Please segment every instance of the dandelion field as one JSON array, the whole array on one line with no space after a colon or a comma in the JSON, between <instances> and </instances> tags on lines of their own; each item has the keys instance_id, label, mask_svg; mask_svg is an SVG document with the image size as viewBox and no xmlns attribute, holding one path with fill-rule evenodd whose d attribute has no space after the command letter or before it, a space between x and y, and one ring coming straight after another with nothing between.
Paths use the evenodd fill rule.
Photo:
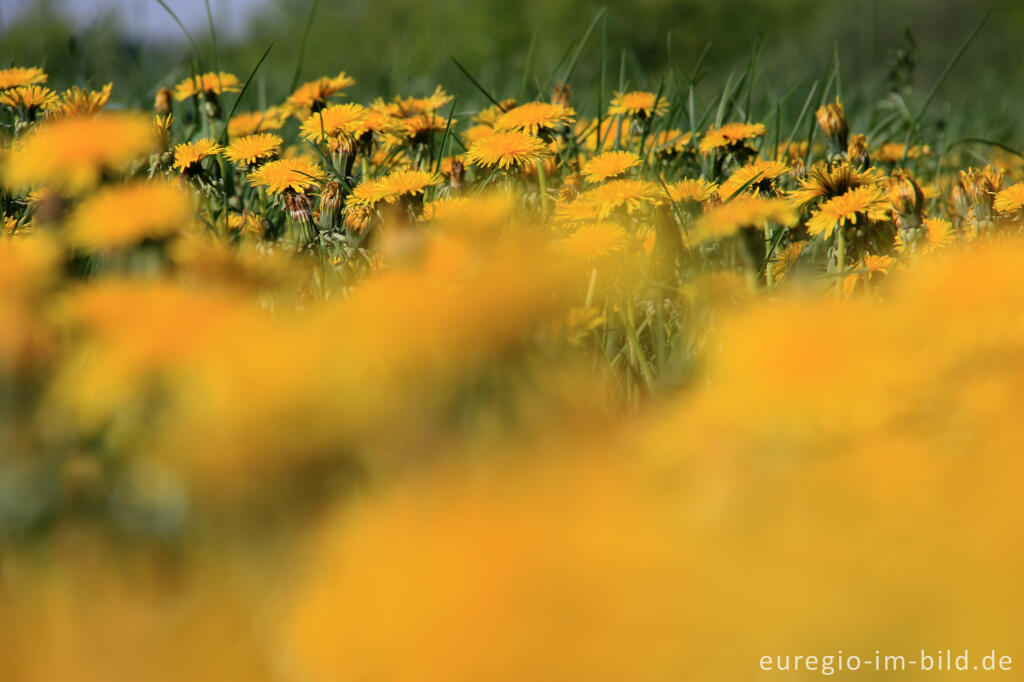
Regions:
<instances>
[{"instance_id":1,"label":"dandelion field","mask_svg":"<svg viewBox=\"0 0 1024 682\"><path fill-rule=\"evenodd\" d=\"M754 106L758 54L732 71L711 99L698 95L702 64L649 90L632 87L602 47L596 83L573 81L579 48L549 76L495 89L455 62L484 105L468 109L443 86L360 101L347 95L361 75L339 71L298 84L284 100L256 109L250 88L267 53L245 74L191 60L146 103L118 100L118 84L51 89L46 69L28 63L0 69L0 631L0 680L435 681L717 681L820 678L823 670L765 671L761 657L843 651L863 656L953 648L1020 656L1024 453L1024 156L980 131L952 140L930 109L946 78L983 27L968 28L937 84L912 98L897 82L869 115L852 110L837 51L817 80L794 92L800 109ZM972 678L970 672L906 670L893 679ZM600 14L580 41L601 40ZM874 679L875 672L846 670L834 676Z\"/></svg>"}]
</instances>

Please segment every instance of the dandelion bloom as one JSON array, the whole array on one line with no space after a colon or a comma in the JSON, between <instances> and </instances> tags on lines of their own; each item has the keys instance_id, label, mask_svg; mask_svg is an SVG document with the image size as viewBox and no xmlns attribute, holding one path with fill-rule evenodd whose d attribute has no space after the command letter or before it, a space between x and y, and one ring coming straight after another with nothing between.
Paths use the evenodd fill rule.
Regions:
<instances>
[{"instance_id":1,"label":"dandelion bloom","mask_svg":"<svg viewBox=\"0 0 1024 682\"><path fill-rule=\"evenodd\" d=\"M396 108L398 113L403 116L409 116L427 113L432 113L452 100L453 96L448 94L438 85L430 96L423 98L407 97L409 98L395 98L393 103Z\"/></svg>"},{"instance_id":2,"label":"dandelion bloom","mask_svg":"<svg viewBox=\"0 0 1024 682\"><path fill-rule=\"evenodd\" d=\"M429 135L433 133L439 133L445 131L449 124L448 119L437 115L433 113L421 113L405 119L401 119L401 127L405 137L409 137L414 141L420 141L429 140ZM451 125L455 125L457 119L451 119Z\"/></svg>"},{"instance_id":3,"label":"dandelion bloom","mask_svg":"<svg viewBox=\"0 0 1024 682\"><path fill-rule=\"evenodd\" d=\"M190 173L196 171L199 163L205 159L221 152L223 148L213 138L203 138L195 142L181 143L175 147L173 167L178 169L183 173Z\"/></svg>"},{"instance_id":4,"label":"dandelion bloom","mask_svg":"<svg viewBox=\"0 0 1024 682\"><path fill-rule=\"evenodd\" d=\"M683 132L673 128L672 130L662 131L655 135L652 147L655 152L664 155L683 152L689 146L692 140L692 132Z\"/></svg>"},{"instance_id":5,"label":"dandelion bloom","mask_svg":"<svg viewBox=\"0 0 1024 682\"><path fill-rule=\"evenodd\" d=\"M791 226L797 222L797 213L785 200L769 199L751 195L743 195L712 209L697 220L693 229L693 238L697 243L732 236L744 228L761 227L768 222Z\"/></svg>"},{"instance_id":6,"label":"dandelion bloom","mask_svg":"<svg viewBox=\"0 0 1024 682\"><path fill-rule=\"evenodd\" d=\"M276 160L265 164L249 176L249 180L253 185L266 187L272 194L279 195L289 190L300 193L316 186L327 179L327 175L319 165L304 157L298 157L287 159Z\"/></svg>"},{"instance_id":7,"label":"dandelion bloom","mask_svg":"<svg viewBox=\"0 0 1024 682\"><path fill-rule=\"evenodd\" d=\"M584 178L591 182L600 182L607 179L616 177L641 164L641 160L639 156L631 152L625 151L609 151L596 156L584 163L581 170Z\"/></svg>"},{"instance_id":8,"label":"dandelion bloom","mask_svg":"<svg viewBox=\"0 0 1024 682\"><path fill-rule=\"evenodd\" d=\"M302 137L313 142L321 142L329 140L339 141L345 148L353 145L356 139L366 131L365 123L370 111L364 106L357 104L341 104L328 106L318 112L314 113L303 121L300 132Z\"/></svg>"},{"instance_id":9,"label":"dandelion bloom","mask_svg":"<svg viewBox=\"0 0 1024 682\"><path fill-rule=\"evenodd\" d=\"M668 185L668 193L673 203L685 203L689 202L702 203L712 198L718 191L718 187L715 183L702 179L685 179L678 182Z\"/></svg>"},{"instance_id":10,"label":"dandelion bloom","mask_svg":"<svg viewBox=\"0 0 1024 682\"><path fill-rule=\"evenodd\" d=\"M328 98L342 90L355 84L356 80L342 71L336 77L324 77L302 84L286 99L286 104L293 109L307 109L324 105Z\"/></svg>"},{"instance_id":11,"label":"dandelion bloom","mask_svg":"<svg viewBox=\"0 0 1024 682\"><path fill-rule=\"evenodd\" d=\"M921 146L915 145L907 149L907 145L900 143L888 143L880 146L870 153L871 158L882 163L896 164L902 161L904 157L911 160L918 159L922 157L931 156L932 152L930 146L926 145Z\"/></svg>"},{"instance_id":12,"label":"dandelion bloom","mask_svg":"<svg viewBox=\"0 0 1024 682\"><path fill-rule=\"evenodd\" d=\"M84 90L74 86L61 93L59 101L49 108L47 115L52 118L64 116L92 116L101 110L108 102L112 92L113 82L107 84L99 91Z\"/></svg>"},{"instance_id":13,"label":"dandelion bloom","mask_svg":"<svg viewBox=\"0 0 1024 682\"><path fill-rule=\"evenodd\" d=\"M5 90L0 93L0 105L6 106L31 118L38 111L58 103L59 99L54 91L44 86L36 85L28 85Z\"/></svg>"},{"instance_id":14,"label":"dandelion bloom","mask_svg":"<svg viewBox=\"0 0 1024 682\"><path fill-rule=\"evenodd\" d=\"M864 217L870 220L883 220L887 218L889 206L884 189L877 185L864 185L823 202L807 222L808 232L813 235L824 233L826 238L831 237L833 230L848 223L855 224Z\"/></svg>"},{"instance_id":15,"label":"dandelion bloom","mask_svg":"<svg viewBox=\"0 0 1024 682\"><path fill-rule=\"evenodd\" d=\"M473 206L469 198L460 196L453 197L449 196L424 203L421 219L426 220L444 220L454 215L464 215L465 208Z\"/></svg>"},{"instance_id":16,"label":"dandelion bloom","mask_svg":"<svg viewBox=\"0 0 1024 682\"><path fill-rule=\"evenodd\" d=\"M137 243L148 238L162 238L174 234L190 223L193 211L191 199L187 193L167 181L153 182L138 181L127 185L105 188L79 205L69 219L67 235L72 244L85 248L96 249L121 247Z\"/></svg>"},{"instance_id":17,"label":"dandelion bloom","mask_svg":"<svg viewBox=\"0 0 1024 682\"><path fill-rule=\"evenodd\" d=\"M1002 215L1014 216L1024 212L1024 183L1018 183L998 192L993 203L993 208Z\"/></svg>"},{"instance_id":18,"label":"dandelion bloom","mask_svg":"<svg viewBox=\"0 0 1024 682\"><path fill-rule=\"evenodd\" d=\"M628 116L643 119L662 115L668 110L669 104L667 99L650 92L640 91L634 91L626 93L616 93L611 103L608 114Z\"/></svg>"},{"instance_id":19,"label":"dandelion bloom","mask_svg":"<svg viewBox=\"0 0 1024 682\"><path fill-rule=\"evenodd\" d=\"M287 116L280 108L272 107L262 111L243 112L232 116L228 124L228 132L231 137L239 137L279 129L283 126Z\"/></svg>"},{"instance_id":20,"label":"dandelion bloom","mask_svg":"<svg viewBox=\"0 0 1024 682\"><path fill-rule=\"evenodd\" d=\"M177 84L174 89L175 100L183 101L199 94L210 94L219 95L226 92L236 92L241 90L242 84L236 76L230 73L222 72L216 73L210 72L188 78Z\"/></svg>"},{"instance_id":21,"label":"dandelion bloom","mask_svg":"<svg viewBox=\"0 0 1024 682\"><path fill-rule=\"evenodd\" d=\"M46 73L41 69L37 67L11 67L13 68L0 69L0 90L37 84L45 83L48 77Z\"/></svg>"},{"instance_id":22,"label":"dandelion bloom","mask_svg":"<svg viewBox=\"0 0 1024 682\"><path fill-rule=\"evenodd\" d=\"M845 193L851 189L880 182L880 174L874 169L862 170L846 162L832 165L816 164L812 167L805 178L801 180L797 189L789 193L788 197L796 208L803 209L823 199L828 199Z\"/></svg>"},{"instance_id":23,"label":"dandelion bloom","mask_svg":"<svg viewBox=\"0 0 1024 682\"><path fill-rule=\"evenodd\" d=\"M390 197L391 193L391 189L380 179L369 178L362 181L354 188L349 198L351 204L372 207Z\"/></svg>"},{"instance_id":24,"label":"dandelion bloom","mask_svg":"<svg viewBox=\"0 0 1024 682\"><path fill-rule=\"evenodd\" d=\"M772 182L791 170L786 164L781 162L768 160L756 160L736 170L721 186L719 191L723 199L728 199L745 187L747 191L756 194L762 189L770 187Z\"/></svg>"},{"instance_id":25,"label":"dandelion bloom","mask_svg":"<svg viewBox=\"0 0 1024 682\"><path fill-rule=\"evenodd\" d=\"M262 133L241 137L232 142L224 151L224 156L236 164L247 166L252 166L259 162L269 159L277 155L283 144L282 138L272 133Z\"/></svg>"},{"instance_id":26,"label":"dandelion bloom","mask_svg":"<svg viewBox=\"0 0 1024 682\"><path fill-rule=\"evenodd\" d=\"M559 243L560 248L569 255L575 258L587 261L600 259L613 253L625 251L629 241L629 235L624 228L616 223L608 221L602 221L583 225Z\"/></svg>"},{"instance_id":27,"label":"dandelion bloom","mask_svg":"<svg viewBox=\"0 0 1024 682\"><path fill-rule=\"evenodd\" d=\"M494 124L494 128L499 131L514 130L525 132L536 135L542 130L552 130L572 123L575 117L575 111L570 107L542 102L530 102L514 108L500 115Z\"/></svg>"},{"instance_id":28,"label":"dandelion bloom","mask_svg":"<svg viewBox=\"0 0 1024 682\"><path fill-rule=\"evenodd\" d=\"M734 122L723 125L719 128L710 128L701 139L698 147L702 154L708 154L715 150L725 148L735 148L743 145L752 139L764 136L767 132L764 124L753 124Z\"/></svg>"},{"instance_id":29,"label":"dandelion bloom","mask_svg":"<svg viewBox=\"0 0 1024 682\"><path fill-rule=\"evenodd\" d=\"M426 171L412 170L398 170L381 179L382 187L388 194L385 198L386 202L391 203L404 196L414 196L423 193L427 187L437 184L443 179L439 176Z\"/></svg>"},{"instance_id":30,"label":"dandelion bloom","mask_svg":"<svg viewBox=\"0 0 1024 682\"><path fill-rule=\"evenodd\" d=\"M611 181L581 194L579 200L595 206L599 217L603 219L619 209L625 209L630 215L646 207L663 203L665 194L658 186L650 182L632 179L620 179Z\"/></svg>"},{"instance_id":31,"label":"dandelion bloom","mask_svg":"<svg viewBox=\"0 0 1024 682\"><path fill-rule=\"evenodd\" d=\"M521 131L500 131L481 138L471 145L467 153L467 160L479 166L505 169L520 167L542 161L550 157L550 152L545 142L539 138Z\"/></svg>"},{"instance_id":32,"label":"dandelion bloom","mask_svg":"<svg viewBox=\"0 0 1024 682\"><path fill-rule=\"evenodd\" d=\"M153 151L156 147L157 139L150 120L146 116L126 114L107 114L89 118L70 118L42 124L15 146L5 158L3 177L8 186L22 188L44 184L73 194L89 188L98 183L104 171L118 172L127 169L131 163Z\"/></svg>"},{"instance_id":33,"label":"dandelion bloom","mask_svg":"<svg viewBox=\"0 0 1024 682\"><path fill-rule=\"evenodd\" d=\"M502 115L516 107L517 103L515 99L506 99L497 104L492 105L482 110L475 116L472 119L474 123L485 125L489 127L493 127L498 119Z\"/></svg>"}]
</instances>

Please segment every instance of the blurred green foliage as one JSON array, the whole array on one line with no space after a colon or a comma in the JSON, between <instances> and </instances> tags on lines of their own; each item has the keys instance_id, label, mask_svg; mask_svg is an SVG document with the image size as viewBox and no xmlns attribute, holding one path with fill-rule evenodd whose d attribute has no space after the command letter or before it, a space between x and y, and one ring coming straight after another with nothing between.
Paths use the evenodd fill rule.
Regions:
<instances>
[{"instance_id":1,"label":"blurred green foliage","mask_svg":"<svg viewBox=\"0 0 1024 682\"><path fill-rule=\"evenodd\" d=\"M304 79L345 70L360 82L349 94L361 102L383 94L429 92L438 83L460 96L459 110L486 104L483 96L452 62L452 56L497 97L517 96L525 81L528 97L536 96L540 87L561 77L589 24L604 6L606 12L583 47L572 79L575 106L584 111L594 109L603 53L606 66L605 96L621 85L657 90L661 85L685 87L702 52L706 73L696 94L710 100L719 93L731 70L742 75L761 40L751 116L759 119L772 115L780 99L784 115L795 119L812 81L820 77L835 49L839 52L842 93L851 111L874 117L874 107L894 89L918 104L987 6L973 0L712 0L638 0L609 4L596 0L521 0L515 4L468 0L348 0L276 0L239 33L247 38L229 43L222 35L215 57L208 30L194 31L203 62L198 64L187 41L177 34L158 44L126 38L116 17L100 16L87 27L75 29L59 16L54 0L40 0L18 22L4 27L0 55L5 63L44 64L56 85L116 81L115 100L126 104L149 100L157 88L186 77L193 68L212 69L215 62L245 78L271 41L274 46L242 108L278 101L286 94L303 51L303 34L316 4L300 76ZM1012 145L1022 142L1016 114L1022 96L1012 85L1024 71L1013 52L1024 24L1024 4L1016 0L995 0L991 20L946 83L930 111L936 123Z\"/></svg>"}]
</instances>

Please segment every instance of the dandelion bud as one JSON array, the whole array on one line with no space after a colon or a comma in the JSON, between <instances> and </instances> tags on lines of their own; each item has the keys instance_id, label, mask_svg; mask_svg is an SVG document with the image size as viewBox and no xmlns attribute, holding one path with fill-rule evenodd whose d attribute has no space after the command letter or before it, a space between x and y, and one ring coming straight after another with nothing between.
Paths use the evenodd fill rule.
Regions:
<instances>
[{"instance_id":1,"label":"dandelion bud","mask_svg":"<svg viewBox=\"0 0 1024 682\"><path fill-rule=\"evenodd\" d=\"M288 192L284 195L288 211L289 219L295 229L297 239L310 243L315 237L313 225L311 208L308 196L303 193Z\"/></svg>"},{"instance_id":2,"label":"dandelion bud","mask_svg":"<svg viewBox=\"0 0 1024 682\"><path fill-rule=\"evenodd\" d=\"M449 180L449 185L452 193L458 193L462 188L464 184L465 172L465 167L463 161L459 159L453 159L451 165Z\"/></svg>"},{"instance_id":3,"label":"dandelion bud","mask_svg":"<svg viewBox=\"0 0 1024 682\"><path fill-rule=\"evenodd\" d=\"M551 104L559 105L565 107L570 107L571 101L571 88L570 84L559 82L554 87L551 98Z\"/></svg>"},{"instance_id":4,"label":"dandelion bud","mask_svg":"<svg viewBox=\"0 0 1024 682\"><path fill-rule=\"evenodd\" d=\"M904 217L915 217L919 220L923 209L924 201L923 192L919 186L906 171L898 169L891 174L889 181L889 197L895 213Z\"/></svg>"},{"instance_id":5,"label":"dandelion bud","mask_svg":"<svg viewBox=\"0 0 1024 682\"><path fill-rule=\"evenodd\" d=\"M1002 189L1004 181L1004 171L998 171L987 165L984 169L971 168L966 171L960 171L961 182L967 199L974 207L983 209L987 212L991 210L992 205L996 193Z\"/></svg>"},{"instance_id":6,"label":"dandelion bud","mask_svg":"<svg viewBox=\"0 0 1024 682\"><path fill-rule=\"evenodd\" d=\"M867 140L866 135L860 134L854 134L849 136L849 141L847 147L847 158L850 164L855 167L863 169L867 167L869 163L869 157L867 149Z\"/></svg>"},{"instance_id":7,"label":"dandelion bud","mask_svg":"<svg viewBox=\"0 0 1024 682\"><path fill-rule=\"evenodd\" d=\"M154 109L159 114L169 114L172 110L172 91L166 88L162 88L157 91L154 102Z\"/></svg>"},{"instance_id":8,"label":"dandelion bud","mask_svg":"<svg viewBox=\"0 0 1024 682\"><path fill-rule=\"evenodd\" d=\"M849 128L843 107L837 98L835 102L826 104L816 112L817 121L830 146L830 154L840 154L846 150Z\"/></svg>"},{"instance_id":9,"label":"dandelion bud","mask_svg":"<svg viewBox=\"0 0 1024 682\"><path fill-rule=\"evenodd\" d=\"M319 226L322 231L329 231L334 229L337 225L342 205L342 197L340 185L336 182L327 182L321 190L320 199L320 213Z\"/></svg>"}]
</instances>

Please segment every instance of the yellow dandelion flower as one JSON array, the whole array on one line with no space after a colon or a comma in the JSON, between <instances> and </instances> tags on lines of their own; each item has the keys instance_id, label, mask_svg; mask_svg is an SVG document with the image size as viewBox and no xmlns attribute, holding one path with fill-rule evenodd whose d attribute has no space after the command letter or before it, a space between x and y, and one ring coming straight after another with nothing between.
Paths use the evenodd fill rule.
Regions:
<instances>
[{"instance_id":1,"label":"yellow dandelion flower","mask_svg":"<svg viewBox=\"0 0 1024 682\"><path fill-rule=\"evenodd\" d=\"M414 170L398 170L381 179L382 188L388 193L384 198L389 204L404 196L414 196L423 193L426 188L442 181L441 176L426 171Z\"/></svg>"},{"instance_id":2,"label":"yellow dandelion flower","mask_svg":"<svg viewBox=\"0 0 1024 682\"><path fill-rule=\"evenodd\" d=\"M243 112L232 116L228 124L228 132L231 137L237 137L275 130L279 130L284 125L287 114L278 107L272 107L262 111Z\"/></svg>"},{"instance_id":3,"label":"yellow dandelion flower","mask_svg":"<svg viewBox=\"0 0 1024 682\"><path fill-rule=\"evenodd\" d=\"M369 178L362 181L354 188L349 198L351 204L372 207L388 198L391 193L390 188L380 179Z\"/></svg>"},{"instance_id":4,"label":"yellow dandelion flower","mask_svg":"<svg viewBox=\"0 0 1024 682\"><path fill-rule=\"evenodd\" d=\"M784 163L776 161L758 159L736 170L721 186L719 192L723 199L727 200L743 188L747 187L745 191L756 194L771 187L773 181L790 171L789 167Z\"/></svg>"},{"instance_id":5,"label":"yellow dandelion flower","mask_svg":"<svg viewBox=\"0 0 1024 682\"><path fill-rule=\"evenodd\" d=\"M320 111L312 114L301 125L300 133L305 139L315 142L336 141L343 151L348 151L355 144L355 140L367 130L365 123L370 111L364 106L357 104L340 104L326 107Z\"/></svg>"},{"instance_id":6,"label":"yellow dandelion flower","mask_svg":"<svg viewBox=\"0 0 1024 682\"><path fill-rule=\"evenodd\" d=\"M555 224L562 225L569 225L587 222L594 222L600 220L601 216L601 208L596 204L588 201L577 199L578 200L557 203L555 207Z\"/></svg>"},{"instance_id":7,"label":"yellow dandelion flower","mask_svg":"<svg viewBox=\"0 0 1024 682\"><path fill-rule=\"evenodd\" d=\"M429 135L435 133L439 133L444 131L448 125L448 119L432 113L420 113L404 119L399 119L403 135L415 141L429 140ZM458 121L453 118L450 125L454 126Z\"/></svg>"},{"instance_id":8,"label":"yellow dandelion flower","mask_svg":"<svg viewBox=\"0 0 1024 682\"><path fill-rule=\"evenodd\" d=\"M586 261L596 260L625 250L629 243L629 235L623 227L613 222L604 221L594 223L584 224L571 234L559 242L558 246L566 253L574 258Z\"/></svg>"},{"instance_id":9,"label":"yellow dandelion flower","mask_svg":"<svg viewBox=\"0 0 1024 682\"><path fill-rule=\"evenodd\" d=\"M48 117L92 116L101 110L108 102L112 93L113 83L108 83L100 91L91 91L73 87L61 93L59 100L47 111Z\"/></svg>"},{"instance_id":10,"label":"yellow dandelion flower","mask_svg":"<svg viewBox=\"0 0 1024 682\"><path fill-rule=\"evenodd\" d=\"M336 77L324 77L305 83L297 88L295 92L287 98L286 103L293 110L314 108L324 105L329 98L342 90L355 84L355 79L349 76L344 72L340 72Z\"/></svg>"},{"instance_id":11,"label":"yellow dandelion flower","mask_svg":"<svg viewBox=\"0 0 1024 682\"><path fill-rule=\"evenodd\" d=\"M929 243L936 248L941 248L949 245L956 241L956 234L950 221L933 217L931 218L926 218L923 223Z\"/></svg>"},{"instance_id":12,"label":"yellow dandelion flower","mask_svg":"<svg viewBox=\"0 0 1024 682\"><path fill-rule=\"evenodd\" d=\"M205 159L219 153L224 149L212 138L203 138L197 141L182 143L176 146L174 150L174 160L172 167L179 169L181 173L191 173L198 170L198 164Z\"/></svg>"},{"instance_id":13,"label":"yellow dandelion flower","mask_svg":"<svg viewBox=\"0 0 1024 682\"><path fill-rule=\"evenodd\" d=\"M482 110L472 118L473 123L482 124L492 128L500 116L516 107L517 103L515 99L505 99L498 104L492 105Z\"/></svg>"},{"instance_id":14,"label":"yellow dandelion flower","mask_svg":"<svg viewBox=\"0 0 1024 682\"><path fill-rule=\"evenodd\" d=\"M673 203L683 203L687 202L700 203L708 201L719 191L718 187L715 183L702 179L685 179L667 186L669 195Z\"/></svg>"},{"instance_id":15,"label":"yellow dandelion flower","mask_svg":"<svg viewBox=\"0 0 1024 682\"><path fill-rule=\"evenodd\" d=\"M692 140L692 132L685 132L675 129L671 130L661 131L655 135L652 147L655 153L666 155L680 153L689 147Z\"/></svg>"},{"instance_id":16,"label":"yellow dandelion flower","mask_svg":"<svg viewBox=\"0 0 1024 682\"><path fill-rule=\"evenodd\" d=\"M609 109L609 114L627 116L642 119L663 115L669 108L668 98L644 91L633 91L626 93L615 93Z\"/></svg>"},{"instance_id":17,"label":"yellow dandelion flower","mask_svg":"<svg viewBox=\"0 0 1024 682\"><path fill-rule=\"evenodd\" d=\"M0 90L45 83L48 78L47 74L41 69L37 67L11 67L13 68L0 69Z\"/></svg>"},{"instance_id":18,"label":"yellow dandelion flower","mask_svg":"<svg viewBox=\"0 0 1024 682\"><path fill-rule=\"evenodd\" d=\"M702 154L708 154L719 149L731 149L744 146L751 140L766 135L766 126L760 123L752 124L736 122L723 125L719 128L710 128L701 139L698 148Z\"/></svg>"},{"instance_id":19,"label":"yellow dandelion flower","mask_svg":"<svg viewBox=\"0 0 1024 682\"><path fill-rule=\"evenodd\" d=\"M1006 216L1017 216L1024 212L1024 183L1018 183L1000 191L996 194L993 207L1000 214Z\"/></svg>"},{"instance_id":20,"label":"yellow dandelion flower","mask_svg":"<svg viewBox=\"0 0 1024 682\"><path fill-rule=\"evenodd\" d=\"M882 220L887 218L889 205L884 188L877 185L866 185L852 189L845 193L823 202L807 222L808 232L812 235L824 233L827 240L837 226L841 227L848 223L856 225L859 219Z\"/></svg>"},{"instance_id":21,"label":"yellow dandelion flower","mask_svg":"<svg viewBox=\"0 0 1024 682\"><path fill-rule=\"evenodd\" d=\"M249 177L250 182L255 186L264 186L271 193L277 195L290 191L301 193L316 186L327 179L327 175L321 167L306 157L296 157L268 162L252 173Z\"/></svg>"},{"instance_id":22,"label":"yellow dandelion flower","mask_svg":"<svg viewBox=\"0 0 1024 682\"><path fill-rule=\"evenodd\" d=\"M862 170L846 162L832 165L816 164L812 167L805 178L801 180L797 189L789 193L788 197L796 208L803 209L822 199L827 199L844 194L852 189L863 186L876 184L881 181L881 177L875 169Z\"/></svg>"},{"instance_id":23,"label":"yellow dandelion flower","mask_svg":"<svg viewBox=\"0 0 1024 682\"><path fill-rule=\"evenodd\" d=\"M180 231L190 222L193 210L190 195L168 182L145 182L139 181L124 186L105 188L79 205L68 220L67 237L72 244L89 249L117 248L137 243L143 240L164 238Z\"/></svg>"},{"instance_id":24,"label":"yellow dandelion flower","mask_svg":"<svg viewBox=\"0 0 1024 682\"><path fill-rule=\"evenodd\" d=\"M573 122L575 118L575 111L570 107L542 102L530 102L514 108L499 116L494 125L495 130L501 131L508 130L516 130L536 135L543 130L551 130L566 126Z\"/></svg>"},{"instance_id":25,"label":"yellow dandelion flower","mask_svg":"<svg viewBox=\"0 0 1024 682\"><path fill-rule=\"evenodd\" d=\"M539 138L521 131L501 131L484 137L471 144L467 152L467 160L476 165L490 168L497 167L503 169L524 166L546 160L550 154L547 144Z\"/></svg>"},{"instance_id":26,"label":"yellow dandelion flower","mask_svg":"<svg viewBox=\"0 0 1024 682\"><path fill-rule=\"evenodd\" d=\"M401 98L396 97L393 104L397 107L397 113L403 116L411 116L432 113L452 100L453 96L448 94L438 85L430 96L423 98L415 98L413 97Z\"/></svg>"},{"instance_id":27,"label":"yellow dandelion flower","mask_svg":"<svg viewBox=\"0 0 1024 682\"><path fill-rule=\"evenodd\" d=\"M240 233L244 235L250 235L258 237L262 236L265 230L264 222L258 214L248 211L244 211L241 213L231 213L228 217L228 227L231 231Z\"/></svg>"},{"instance_id":28,"label":"yellow dandelion flower","mask_svg":"<svg viewBox=\"0 0 1024 682\"><path fill-rule=\"evenodd\" d=\"M241 90L242 84L236 76L230 73L222 72L217 73L210 72L199 74L184 80L176 85L174 89L175 100L183 101L200 94L209 95L219 95L226 92L237 92Z\"/></svg>"},{"instance_id":29,"label":"yellow dandelion flower","mask_svg":"<svg viewBox=\"0 0 1024 682\"><path fill-rule=\"evenodd\" d=\"M794 225L798 218L796 211L784 200L770 199L752 195L742 195L709 211L698 219L694 225L692 236L694 241L699 242L720 239L734 235L744 228L761 228L768 222L789 226Z\"/></svg>"},{"instance_id":30,"label":"yellow dandelion flower","mask_svg":"<svg viewBox=\"0 0 1024 682\"><path fill-rule=\"evenodd\" d=\"M478 141L490 135L494 134L495 130L489 125L479 124L471 127L463 133L461 135L461 139L469 146L471 146Z\"/></svg>"},{"instance_id":31,"label":"yellow dandelion flower","mask_svg":"<svg viewBox=\"0 0 1024 682\"><path fill-rule=\"evenodd\" d=\"M446 197L429 201L424 203L421 220L445 220L453 215L461 213L465 208L471 204L470 200L466 197L456 196L458 197Z\"/></svg>"},{"instance_id":32,"label":"yellow dandelion flower","mask_svg":"<svg viewBox=\"0 0 1024 682\"><path fill-rule=\"evenodd\" d=\"M278 154L283 144L282 138L275 134L269 133L262 133L245 136L234 140L224 151L224 156L236 164L247 166L252 166L259 162L272 158Z\"/></svg>"},{"instance_id":33,"label":"yellow dandelion flower","mask_svg":"<svg viewBox=\"0 0 1024 682\"><path fill-rule=\"evenodd\" d=\"M870 158L881 163L893 164L901 162L906 154L906 158L911 160L931 156L932 151L929 145L917 146L919 145L912 146L907 152L907 146L902 143L888 143L880 146L870 153Z\"/></svg>"},{"instance_id":34,"label":"yellow dandelion flower","mask_svg":"<svg viewBox=\"0 0 1024 682\"><path fill-rule=\"evenodd\" d=\"M27 116L31 117L38 111L49 107L59 102L59 98L55 92L44 86L36 85L29 85L8 89L0 92L0 105L6 106Z\"/></svg>"},{"instance_id":35,"label":"yellow dandelion flower","mask_svg":"<svg viewBox=\"0 0 1024 682\"><path fill-rule=\"evenodd\" d=\"M3 178L8 186L22 188L45 184L69 193L76 193L89 188L98 183L104 171L119 172L128 168L131 163L153 151L158 143L150 120L146 116L123 114L101 114L91 118L68 118L40 125L18 143L3 160Z\"/></svg>"},{"instance_id":36,"label":"yellow dandelion flower","mask_svg":"<svg viewBox=\"0 0 1024 682\"><path fill-rule=\"evenodd\" d=\"M625 209L629 214L633 214L647 207L659 204L664 202L663 190L653 183L645 181L632 179L613 180L581 194L579 200L593 205L597 207L598 216L603 219L620 209Z\"/></svg>"},{"instance_id":37,"label":"yellow dandelion flower","mask_svg":"<svg viewBox=\"0 0 1024 682\"><path fill-rule=\"evenodd\" d=\"M642 161L638 155L627 151L609 151L596 156L584 163L581 170L584 177L590 182L595 183L619 176L631 169L640 165Z\"/></svg>"}]
</instances>

